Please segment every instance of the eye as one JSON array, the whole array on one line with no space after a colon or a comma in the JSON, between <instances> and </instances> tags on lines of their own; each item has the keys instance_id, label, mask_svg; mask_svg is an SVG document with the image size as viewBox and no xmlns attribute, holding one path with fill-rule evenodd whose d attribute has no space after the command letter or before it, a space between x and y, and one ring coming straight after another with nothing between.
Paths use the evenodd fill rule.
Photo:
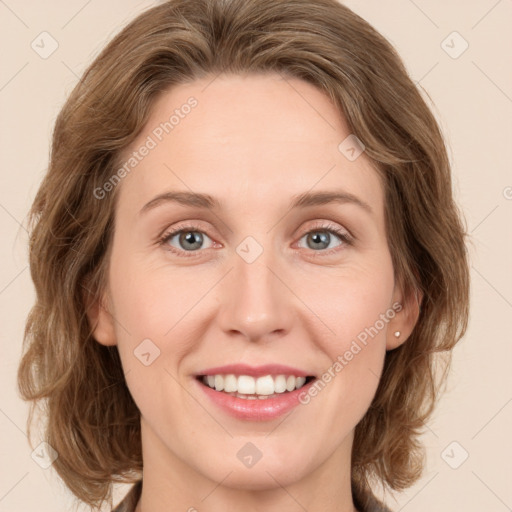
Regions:
<instances>
[{"instance_id":1,"label":"eye","mask_svg":"<svg viewBox=\"0 0 512 512\"><path fill-rule=\"evenodd\" d=\"M336 248L345 245L351 245L351 238L349 234L336 226L331 224L324 226L319 226L307 232L301 239L306 238L307 248L317 252L319 251L323 252L327 249L335 249L327 251L327 255L333 252L336 252ZM333 247L331 243L336 241L336 238L342 242ZM334 240L332 235L335 235Z\"/></svg>"},{"instance_id":2,"label":"eye","mask_svg":"<svg viewBox=\"0 0 512 512\"><path fill-rule=\"evenodd\" d=\"M322 255L331 254L338 251L340 246L351 245L352 239L348 233L337 226L333 224L328 224L315 227L302 236L301 239L306 238L307 249L311 249L315 252L321 252ZM340 242L334 247L330 244L336 241L336 237ZM332 235L335 235L334 240Z\"/></svg>"},{"instance_id":3,"label":"eye","mask_svg":"<svg viewBox=\"0 0 512 512\"><path fill-rule=\"evenodd\" d=\"M195 256L199 249L204 248L203 246L205 238L211 241L211 239L198 226L191 225L182 227L166 232L158 242L173 252L174 252L186 257L191 256Z\"/></svg>"}]
</instances>

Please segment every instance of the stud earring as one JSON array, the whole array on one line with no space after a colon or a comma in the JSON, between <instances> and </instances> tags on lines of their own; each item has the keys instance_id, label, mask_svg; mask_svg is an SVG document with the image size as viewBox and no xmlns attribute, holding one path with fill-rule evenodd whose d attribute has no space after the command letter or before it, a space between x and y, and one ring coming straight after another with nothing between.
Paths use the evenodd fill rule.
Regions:
<instances>
[{"instance_id":1,"label":"stud earring","mask_svg":"<svg viewBox=\"0 0 512 512\"><path fill-rule=\"evenodd\" d=\"M394 334L395 337L398 338L400 337L401 333L400 331L395 331Z\"/></svg>"}]
</instances>

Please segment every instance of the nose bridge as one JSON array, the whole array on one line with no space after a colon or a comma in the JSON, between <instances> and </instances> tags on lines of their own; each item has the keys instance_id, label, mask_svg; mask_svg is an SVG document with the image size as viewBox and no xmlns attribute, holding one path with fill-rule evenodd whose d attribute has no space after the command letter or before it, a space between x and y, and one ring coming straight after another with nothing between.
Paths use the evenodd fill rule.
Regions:
<instances>
[{"instance_id":1,"label":"nose bridge","mask_svg":"<svg viewBox=\"0 0 512 512\"><path fill-rule=\"evenodd\" d=\"M225 292L222 302L223 310L221 316L222 328L226 331L237 331L252 341L256 341L278 331L286 331L290 329L292 314L292 295L279 276L278 264L270 248L263 249L260 245L249 239L241 243L233 256L233 271L229 273L228 281L225 285Z\"/></svg>"}]
</instances>

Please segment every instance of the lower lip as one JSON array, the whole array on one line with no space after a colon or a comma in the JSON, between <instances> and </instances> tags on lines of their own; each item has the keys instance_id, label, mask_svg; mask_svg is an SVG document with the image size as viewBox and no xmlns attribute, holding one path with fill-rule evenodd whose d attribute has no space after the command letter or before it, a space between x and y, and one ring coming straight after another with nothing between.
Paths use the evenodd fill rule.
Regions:
<instances>
[{"instance_id":1,"label":"lower lip","mask_svg":"<svg viewBox=\"0 0 512 512\"><path fill-rule=\"evenodd\" d=\"M244 399L233 396L223 392L217 391L202 383L198 379L194 379L206 395L219 407L228 414L238 419L252 421L269 421L277 418L285 414L301 403L299 400L300 395L307 392L309 388L317 379L312 380L299 389L289 392L283 393L271 398L262 399L258 398L254 399Z\"/></svg>"}]
</instances>

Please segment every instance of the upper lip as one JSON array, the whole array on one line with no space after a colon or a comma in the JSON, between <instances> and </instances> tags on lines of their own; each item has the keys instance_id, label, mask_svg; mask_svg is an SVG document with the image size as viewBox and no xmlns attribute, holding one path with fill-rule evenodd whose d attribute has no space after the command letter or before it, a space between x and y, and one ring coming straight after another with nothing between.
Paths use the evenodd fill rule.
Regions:
<instances>
[{"instance_id":1,"label":"upper lip","mask_svg":"<svg viewBox=\"0 0 512 512\"><path fill-rule=\"evenodd\" d=\"M255 377L259 377L269 375L289 375L305 377L312 376L312 373L309 373L300 369L289 366L277 364L268 364L257 366L252 366L244 364L232 364L216 367L208 368L197 373L198 376L209 375L225 375L229 374L242 375L246 375Z\"/></svg>"}]
</instances>

